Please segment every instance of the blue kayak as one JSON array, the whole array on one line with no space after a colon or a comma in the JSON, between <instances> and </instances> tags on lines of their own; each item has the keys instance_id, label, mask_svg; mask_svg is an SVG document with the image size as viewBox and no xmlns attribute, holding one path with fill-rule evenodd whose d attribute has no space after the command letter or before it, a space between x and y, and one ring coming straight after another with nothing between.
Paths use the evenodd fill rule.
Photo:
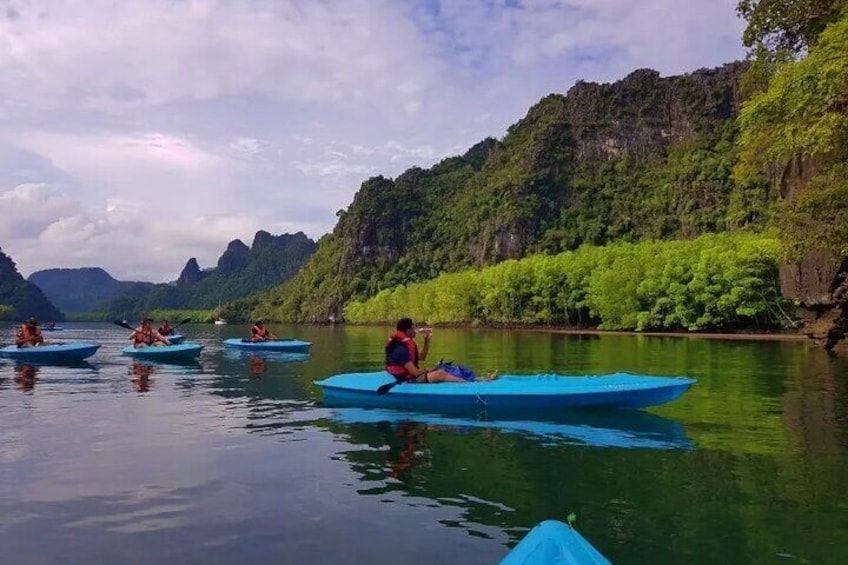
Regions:
<instances>
[{"instance_id":1,"label":"blue kayak","mask_svg":"<svg viewBox=\"0 0 848 565\"><path fill-rule=\"evenodd\" d=\"M416 384L407 383L394 386L386 394L378 395L377 388L396 381L386 371L368 373L352 373L337 375L314 383L323 389L325 405L332 406L387 407L404 409L470 410L553 410L567 408L597 407L635 409L664 404L676 399L689 389L697 380L683 377L658 377L624 373L596 376L565 376L553 374L527 375L503 375L491 382Z\"/></svg>"},{"instance_id":2,"label":"blue kayak","mask_svg":"<svg viewBox=\"0 0 848 565\"><path fill-rule=\"evenodd\" d=\"M611 565L610 561L605 557L574 529L566 524L555 520L547 520L536 525L506 557L499 563L502 565Z\"/></svg>"},{"instance_id":3,"label":"blue kayak","mask_svg":"<svg viewBox=\"0 0 848 565\"><path fill-rule=\"evenodd\" d=\"M620 411L590 410L574 410L562 412L555 416L548 416L533 412L532 418L510 419L506 418L484 419L454 415L369 408L346 407L330 409L330 418L345 425L387 423L399 425L410 422L451 430L496 429L503 433L537 437L545 440L544 445L557 445L561 443L599 447L670 450L692 448L692 442L687 438L683 426L677 422L645 411L634 410Z\"/></svg>"},{"instance_id":4,"label":"blue kayak","mask_svg":"<svg viewBox=\"0 0 848 565\"><path fill-rule=\"evenodd\" d=\"M172 335L165 336L172 345L177 345L183 343L185 339L185 336L181 334L170 334Z\"/></svg>"},{"instance_id":5,"label":"blue kayak","mask_svg":"<svg viewBox=\"0 0 848 565\"><path fill-rule=\"evenodd\" d=\"M137 348L129 346L122 350L123 354L142 359L155 360L160 360L189 359L198 357L203 349L203 345L192 343L183 343L183 344L163 346L153 346Z\"/></svg>"},{"instance_id":6,"label":"blue kayak","mask_svg":"<svg viewBox=\"0 0 848 565\"><path fill-rule=\"evenodd\" d=\"M70 342L62 344L55 344L33 347L18 348L15 344L0 349L0 356L22 361L37 363L63 363L79 361L90 357L96 353L101 345L88 342Z\"/></svg>"},{"instance_id":7,"label":"blue kayak","mask_svg":"<svg viewBox=\"0 0 848 565\"><path fill-rule=\"evenodd\" d=\"M232 347L244 350L257 351L268 351L298 353L308 353L312 344L311 342L307 342L294 339L289 339L252 342L245 339L231 338L224 341L225 346Z\"/></svg>"}]
</instances>

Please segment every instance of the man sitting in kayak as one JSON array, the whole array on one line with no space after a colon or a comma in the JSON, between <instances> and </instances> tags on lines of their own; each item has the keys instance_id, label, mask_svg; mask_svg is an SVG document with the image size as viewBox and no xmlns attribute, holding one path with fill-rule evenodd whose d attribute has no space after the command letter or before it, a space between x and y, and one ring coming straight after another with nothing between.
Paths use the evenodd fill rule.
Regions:
<instances>
[{"instance_id":1,"label":"man sitting in kayak","mask_svg":"<svg viewBox=\"0 0 848 565\"><path fill-rule=\"evenodd\" d=\"M165 336L163 336L153 328L151 322L154 321L150 318L144 318L140 326L134 330L129 339L133 341L133 347L138 348L159 345L171 345Z\"/></svg>"},{"instance_id":2,"label":"man sitting in kayak","mask_svg":"<svg viewBox=\"0 0 848 565\"><path fill-rule=\"evenodd\" d=\"M45 342L40 328L36 319L31 317L27 322L21 325L17 333L16 340L16 344L18 348L45 345Z\"/></svg>"},{"instance_id":3,"label":"man sitting in kayak","mask_svg":"<svg viewBox=\"0 0 848 565\"><path fill-rule=\"evenodd\" d=\"M270 332L264 325L264 321L262 319L258 319L255 324L251 329L251 335L250 340L251 342L272 341L277 339L275 335Z\"/></svg>"},{"instance_id":4,"label":"man sitting in kayak","mask_svg":"<svg viewBox=\"0 0 848 565\"><path fill-rule=\"evenodd\" d=\"M424 333L424 345L420 353L414 339L417 334L413 322L410 318L404 318L397 321L396 330L390 337L386 346L386 370L400 382L423 383L430 383L451 382L466 383L471 381L453 375L442 369L437 368L423 369L419 367L419 361L425 360L429 351L431 332L428 328ZM497 371L486 376L486 381L495 378Z\"/></svg>"},{"instance_id":5,"label":"man sitting in kayak","mask_svg":"<svg viewBox=\"0 0 848 565\"><path fill-rule=\"evenodd\" d=\"M163 321L158 330L159 334L166 337L172 335L175 331L173 327L169 325L168 320L163 320Z\"/></svg>"}]
</instances>

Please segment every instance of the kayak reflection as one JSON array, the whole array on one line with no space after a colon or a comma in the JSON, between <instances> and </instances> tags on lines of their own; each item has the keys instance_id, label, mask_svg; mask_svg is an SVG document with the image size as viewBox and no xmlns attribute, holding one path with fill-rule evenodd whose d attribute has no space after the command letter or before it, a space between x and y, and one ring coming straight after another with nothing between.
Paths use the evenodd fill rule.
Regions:
<instances>
[{"instance_id":1,"label":"kayak reflection","mask_svg":"<svg viewBox=\"0 0 848 565\"><path fill-rule=\"evenodd\" d=\"M37 366L29 364L25 364L23 365L16 365L14 369L15 374L14 381L22 391L30 391L34 388L39 370Z\"/></svg>"},{"instance_id":2,"label":"kayak reflection","mask_svg":"<svg viewBox=\"0 0 848 565\"><path fill-rule=\"evenodd\" d=\"M236 360L247 358L252 361L258 358L264 361L293 362L298 362L310 360L310 354L306 353L291 353L275 351L248 351L236 349L225 349L224 356L229 359Z\"/></svg>"},{"instance_id":3,"label":"kayak reflection","mask_svg":"<svg viewBox=\"0 0 848 565\"><path fill-rule=\"evenodd\" d=\"M534 436L558 444L562 443L600 447L647 449L687 449L693 447L693 443L687 438L684 427L678 422L643 411L572 411L556 415L534 414L532 419L478 419L439 414L362 408L335 408L330 410L330 417L339 422L347 424L361 424L387 422L400 429L412 423L449 428L459 431L466 429L496 429L502 432Z\"/></svg>"},{"instance_id":4,"label":"kayak reflection","mask_svg":"<svg viewBox=\"0 0 848 565\"><path fill-rule=\"evenodd\" d=\"M136 363L132 364L132 381L137 392L148 392L150 387L150 377L155 371L155 367L150 364Z\"/></svg>"}]
</instances>

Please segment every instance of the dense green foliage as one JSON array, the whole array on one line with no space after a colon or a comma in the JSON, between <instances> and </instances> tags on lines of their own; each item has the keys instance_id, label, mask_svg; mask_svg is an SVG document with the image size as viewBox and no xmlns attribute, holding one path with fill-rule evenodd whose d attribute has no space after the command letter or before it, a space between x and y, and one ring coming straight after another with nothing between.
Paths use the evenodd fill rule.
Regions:
<instances>
[{"instance_id":1,"label":"dense green foliage","mask_svg":"<svg viewBox=\"0 0 848 565\"><path fill-rule=\"evenodd\" d=\"M488 268L443 275L433 280L382 291L365 302L354 301L345 309L345 318L353 323L390 322L404 316L433 323L448 323L596 325L603 329L680 329L693 330L747 327L775 327L787 322L777 282L778 241L772 237L743 234L705 235L689 241L616 243L601 247L586 246L553 256L538 255L519 260L509 260Z\"/></svg>"},{"instance_id":2,"label":"dense green foliage","mask_svg":"<svg viewBox=\"0 0 848 565\"><path fill-rule=\"evenodd\" d=\"M6 305L5 309L0 309L0 319L20 320L33 316L42 321L61 321L65 319L63 313L52 304L37 286L23 278L18 271L14 261L0 250L0 305Z\"/></svg>"},{"instance_id":3,"label":"dense green foliage","mask_svg":"<svg viewBox=\"0 0 848 565\"><path fill-rule=\"evenodd\" d=\"M280 283L292 277L315 251L316 243L301 233L275 236L260 230L255 236L253 246L249 248L238 239L231 242L214 269L201 271L194 258L189 261L175 284L159 284L140 293L132 292L108 302L100 314L107 318L133 318L156 311L200 311L205 318L207 312L220 307L222 303L239 299Z\"/></svg>"},{"instance_id":4,"label":"dense green foliage","mask_svg":"<svg viewBox=\"0 0 848 565\"><path fill-rule=\"evenodd\" d=\"M293 321L324 321L338 317L350 299L364 299L386 289L472 267L480 267L537 253L553 253L575 249L583 244L602 245L610 242L688 237L764 224L772 197L759 177L735 184L732 173L737 162L736 93L744 65L734 64L681 76L661 79L655 71L639 69L615 84L578 83L565 95L548 95L532 108L524 119L510 127L503 140L485 139L461 156L446 159L429 169L412 168L393 180L378 176L365 181L348 209L340 212L335 230L320 241L317 253L294 279L260 296L252 314Z\"/></svg>"},{"instance_id":5,"label":"dense green foliage","mask_svg":"<svg viewBox=\"0 0 848 565\"><path fill-rule=\"evenodd\" d=\"M767 52L795 56L811 46L829 23L836 21L847 5L845 0L740 0L737 6L737 13L746 20L748 24L743 34L743 41L746 46L753 49L755 53L763 54Z\"/></svg>"},{"instance_id":6,"label":"dense green foliage","mask_svg":"<svg viewBox=\"0 0 848 565\"><path fill-rule=\"evenodd\" d=\"M787 248L795 258L810 249L827 249L839 255L848 253L848 213L845 206L848 187L846 176L848 169L848 12L831 24L812 42L807 57L780 65L764 91L757 94L745 103L739 119L741 130L741 160L736 170L737 178L744 183L762 174L773 178L775 184L780 184L787 200L780 205L778 220Z\"/></svg>"}]
</instances>

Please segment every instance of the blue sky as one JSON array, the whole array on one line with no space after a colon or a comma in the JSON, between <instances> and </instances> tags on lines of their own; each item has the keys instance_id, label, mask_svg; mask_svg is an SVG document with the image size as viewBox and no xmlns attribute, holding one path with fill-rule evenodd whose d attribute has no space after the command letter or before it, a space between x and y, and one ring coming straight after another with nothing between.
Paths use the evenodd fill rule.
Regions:
<instances>
[{"instance_id":1,"label":"blue sky","mask_svg":"<svg viewBox=\"0 0 848 565\"><path fill-rule=\"evenodd\" d=\"M413 165L426 166L464 150L486 136L500 137L534 103L549 92L566 92L576 80L613 81L638 68L650 67L670 76L744 57L734 0L323 0L0 0L0 247L14 258L23 274L49 267L101 266L120 279L172 281L190 256L211 267L230 240L240 238L249 244L258 228L276 233L303 231L315 239L333 228L336 210L347 207L362 181L374 174L394 176Z\"/></svg>"}]
</instances>

